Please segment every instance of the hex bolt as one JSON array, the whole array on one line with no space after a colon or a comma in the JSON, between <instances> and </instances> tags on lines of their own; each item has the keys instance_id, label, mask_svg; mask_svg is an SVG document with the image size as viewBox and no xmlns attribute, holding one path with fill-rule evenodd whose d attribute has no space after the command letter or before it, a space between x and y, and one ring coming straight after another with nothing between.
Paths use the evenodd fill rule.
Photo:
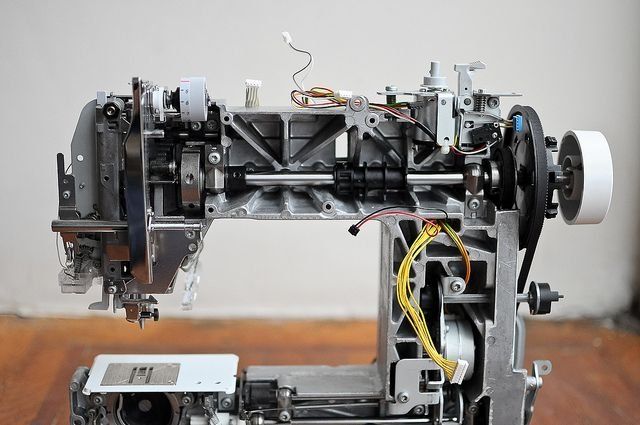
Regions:
<instances>
[{"instance_id":1,"label":"hex bolt","mask_svg":"<svg viewBox=\"0 0 640 425\"><path fill-rule=\"evenodd\" d=\"M217 152L211 152L208 156L208 160L211 164L215 165L219 163L221 159L221 155Z\"/></svg>"},{"instance_id":2,"label":"hex bolt","mask_svg":"<svg viewBox=\"0 0 640 425\"><path fill-rule=\"evenodd\" d=\"M291 417L289 411L283 410L283 411L279 413L279 420L282 422L286 422L290 421Z\"/></svg>"},{"instance_id":3,"label":"hex bolt","mask_svg":"<svg viewBox=\"0 0 640 425\"><path fill-rule=\"evenodd\" d=\"M202 126L203 125L199 122L195 121L196 122L192 122L191 125L192 130L197 131L201 130Z\"/></svg>"},{"instance_id":4,"label":"hex bolt","mask_svg":"<svg viewBox=\"0 0 640 425\"><path fill-rule=\"evenodd\" d=\"M71 195L71 192L67 190L62 193L62 197L65 199L70 199Z\"/></svg>"},{"instance_id":5,"label":"hex bolt","mask_svg":"<svg viewBox=\"0 0 640 425\"><path fill-rule=\"evenodd\" d=\"M189 251L194 252L196 252L198 247L197 248L197 244L193 243L189 244L188 247Z\"/></svg>"},{"instance_id":6,"label":"hex bolt","mask_svg":"<svg viewBox=\"0 0 640 425\"><path fill-rule=\"evenodd\" d=\"M403 392L398 394L398 401L400 401L402 403L407 403L409 400L409 395L407 392Z\"/></svg>"},{"instance_id":7,"label":"hex bolt","mask_svg":"<svg viewBox=\"0 0 640 425\"><path fill-rule=\"evenodd\" d=\"M227 397L221 400L221 406L226 409L231 408L233 403L231 399Z\"/></svg>"},{"instance_id":8,"label":"hex bolt","mask_svg":"<svg viewBox=\"0 0 640 425\"><path fill-rule=\"evenodd\" d=\"M480 201L476 198L471 198L468 202L468 206L471 210L475 210L479 209L480 205Z\"/></svg>"}]
</instances>

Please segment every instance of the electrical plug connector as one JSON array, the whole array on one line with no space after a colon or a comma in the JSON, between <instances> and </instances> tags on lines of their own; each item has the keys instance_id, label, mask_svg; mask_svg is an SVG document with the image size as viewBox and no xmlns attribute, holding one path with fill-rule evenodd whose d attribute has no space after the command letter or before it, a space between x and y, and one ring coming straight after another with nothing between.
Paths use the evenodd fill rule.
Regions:
<instances>
[{"instance_id":1,"label":"electrical plug connector","mask_svg":"<svg viewBox=\"0 0 640 425\"><path fill-rule=\"evenodd\" d=\"M354 224L349 227L348 232L352 234L353 236L357 236L361 229L359 228Z\"/></svg>"},{"instance_id":2,"label":"electrical plug connector","mask_svg":"<svg viewBox=\"0 0 640 425\"><path fill-rule=\"evenodd\" d=\"M283 40L285 43L286 44L291 45L292 41L292 38L289 32L285 31L281 33L282 35Z\"/></svg>"},{"instance_id":3,"label":"electrical plug connector","mask_svg":"<svg viewBox=\"0 0 640 425\"><path fill-rule=\"evenodd\" d=\"M452 378L450 381L453 384L461 384L466 374L466 372L470 364L466 361L458 358L456 367Z\"/></svg>"},{"instance_id":4,"label":"electrical plug connector","mask_svg":"<svg viewBox=\"0 0 640 425\"><path fill-rule=\"evenodd\" d=\"M522 115L519 115L517 114L513 116L513 124L514 130L518 133L522 132L523 128L523 119Z\"/></svg>"},{"instance_id":5,"label":"electrical plug connector","mask_svg":"<svg viewBox=\"0 0 640 425\"><path fill-rule=\"evenodd\" d=\"M334 92L334 96L338 99L347 100L353 97L353 92L348 90L337 90Z\"/></svg>"}]
</instances>

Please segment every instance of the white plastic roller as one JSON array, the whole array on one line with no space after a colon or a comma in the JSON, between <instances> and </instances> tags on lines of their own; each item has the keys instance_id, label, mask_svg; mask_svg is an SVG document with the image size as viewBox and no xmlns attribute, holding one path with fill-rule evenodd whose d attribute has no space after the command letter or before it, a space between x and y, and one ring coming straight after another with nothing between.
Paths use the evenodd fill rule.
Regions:
<instances>
[{"instance_id":1,"label":"white plastic roller","mask_svg":"<svg viewBox=\"0 0 640 425\"><path fill-rule=\"evenodd\" d=\"M180 82L180 106L181 120L185 122L202 121L207 121L208 105L208 96L206 88L206 79L203 77L183 77Z\"/></svg>"},{"instance_id":2,"label":"white plastic roller","mask_svg":"<svg viewBox=\"0 0 640 425\"><path fill-rule=\"evenodd\" d=\"M613 187L613 168L612 159L608 143L604 135L596 131L576 131L567 131L563 138L559 152L559 163L564 173L569 176L569 181L566 187L558 191L558 198L561 212L565 221L569 224L598 224L605 218L610 206Z\"/></svg>"}]
</instances>

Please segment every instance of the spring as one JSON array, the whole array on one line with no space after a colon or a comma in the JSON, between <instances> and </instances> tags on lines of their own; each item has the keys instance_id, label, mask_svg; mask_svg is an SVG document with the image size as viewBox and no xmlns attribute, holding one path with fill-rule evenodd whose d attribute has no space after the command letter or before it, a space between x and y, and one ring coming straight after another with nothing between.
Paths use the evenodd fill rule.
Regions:
<instances>
[{"instance_id":1,"label":"spring","mask_svg":"<svg viewBox=\"0 0 640 425\"><path fill-rule=\"evenodd\" d=\"M474 111L479 112L485 112L486 107L487 103L487 96L481 95L477 95L475 96L474 97Z\"/></svg>"}]
</instances>

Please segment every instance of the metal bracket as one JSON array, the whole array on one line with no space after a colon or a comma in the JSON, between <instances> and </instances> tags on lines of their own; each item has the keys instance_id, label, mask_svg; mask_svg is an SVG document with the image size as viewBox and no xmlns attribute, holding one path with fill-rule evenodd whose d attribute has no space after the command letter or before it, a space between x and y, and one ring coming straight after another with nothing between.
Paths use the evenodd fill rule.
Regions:
<instances>
[{"instance_id":1,"label":"metal bracket","mask_svg":"<svg viewBox=\"0 0 640 425\"><path fill-rule=\"evenodd\" d=\"M396 403L389 404L389 412L394 415L405 414L411 411L416 406L439 404L441 398L442 386L444 383L444 375L442 369L431 359L415 359L404 359L400 360L396 363L395 376L395 395ZM421 380L424 378L426 392L421 392ZM432 379L431 374L436 374L438 378Z\"/></svg>"},{"instance_id":2,"label":"metal bracket","mask_svg":"<svg viewBox=\"0 0 640 425\"><path fill-rule=\"evenodd\" d=\"M542 376L548 375L552 370L552 363L547 360L534 360L532 364L532 376L527 376L527 393L525 401L525 418L524 425L528 425L532 419L535 401L538 393L543 384Z\"/></svg>"}]
</instances>

